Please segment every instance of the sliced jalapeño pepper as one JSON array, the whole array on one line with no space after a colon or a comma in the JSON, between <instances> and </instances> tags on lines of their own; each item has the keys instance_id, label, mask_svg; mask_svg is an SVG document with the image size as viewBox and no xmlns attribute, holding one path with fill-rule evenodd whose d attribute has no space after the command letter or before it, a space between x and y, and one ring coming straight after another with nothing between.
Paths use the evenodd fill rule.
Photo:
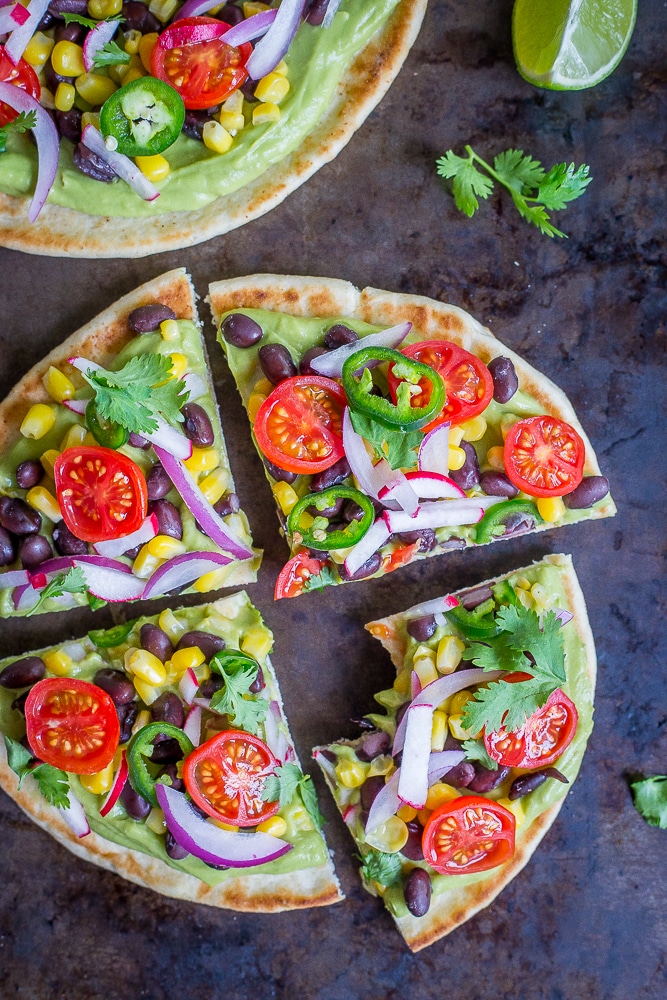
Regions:
<instances>
[{"instance_id":1,"label":"sliced jalape\u00f1o pepper","mask_svg":"<svg viewBox=\"0 0 667 1000\"><path fill-rule=\"evenodd\" d=\"M465 638L479 640L490 639L500 634L501 629L496 623L493 616L493 612L495 608L495 601L491 598L469 611L460 604L449 611L445 611L445 616L448 620Z\"/></svg>"},{"instance_id":2,"label":"sliced jalape\u00f1o pepper","mask_svg":"<svg viewBox=\"0 0 667 1000\"><path fill-rule=\"evenodd\" d=\"M104 447L116 450L123 446L129 440L129 432L122 425L102 417L98 411L93 398L86 406L85 417L86 425L97 442Z\"/></svg>"},{"instance_id":3,"label":"sliced jalape\u00f1o pepper","mask_svg":"<svg viewBox=\"0 0 667 1000\"><path fill-rule=\"evenodd\" d=\"M155 789L156 780L148 766L154 748L153 741L157 736L175 739L178 743L185 757L194 751L194 745L181 729L174 725L162 721L158 721L148 725L137 731L130 741L127 750L127 761L129 769L129 779L134 790L154 806L159 806Z\"/></svg>"},{"instance_id":4,"label":"sliced jalape\u00f1o pepper","mask_svg":"<svg viewBox=\"0 0 667 1000\"><path fill-rule=\"evenodd\" d=\"M352 409L373 419L387 428L407 430L422 428L443 409L446 398L445 386L439 374L429 366L409 358L392 349L379 347L361 348L347 358L342 367L342 382L349 403ZM373 362L391 362L394 375L401 380L396 391L396 404L386 398L372 394L374 383L369 369L363 366ZM424 407L411 407L411 398L422 380L426 380L431 391L424 394L429 399ZM355 372L364 369L360 379L355 378Z\"/></svg>"},{"instance_id":5,"label":"sliced jalape\u00f1o pepper","mask_svg":"<svg viewBox=\"0 0 667 1000\"><path fill-rule=\"evenodd\" d=\"M301 499L292 509L288 517L287 527L292 540L311 549L327 551L350 547L360 540L366 533L374 521L375 513L371 500L357 489L340 485L334 485L320 492L309 494ZM340 507L339 501L351 500L361 508L362 515L359 520L353 520L338 528L327 532L329 517L323 512ZM301 519L305 515L312 521L308 526L301 525ZM309 507L322 512L315 515L314 520L310 515Z\"/></svg>"},{"instance_id":6,"label":"sliced jalape\u00f1o pepper","mask_svg":"<svg viewBox=\"0 0 667 1000\"><path fill-rule=\"evenodd\" d=\"M160 153L175 142L181 132L185 117L185 106L179 93L167 83L150 76L145 76L127 83L109 97L102 107L100 114L100 128L106 140L109 136L117 142L116 151L131 157L154 155Z\"/></svg>"},{"instance_id":7,"label":"sliced jalape\u00f1o pepper","mask_svg":"<svg viewBox=\"0 0 667 1000\"><path fill-rule=\"evenodd\" d=\"M124 643L136 623L136 619L107 629L93 630L88 633L90 640L99 648L114 648Z\"/></svg>"},{"instance_id":8,"label":"sliced jalape\u00f1o pepper","mask_svg":"<svg viewBox=\"0 0 667 1000\"><path fill-rule=\"evenodd\" d=\"M480 544L490 542L504 534L507 526L508 519L513 515L523 515L533 518L536 524L543 521L534 502L516 499L496 504L489 509L478 523L475 532L475 543Z\"/></svg>"}]
</instances>

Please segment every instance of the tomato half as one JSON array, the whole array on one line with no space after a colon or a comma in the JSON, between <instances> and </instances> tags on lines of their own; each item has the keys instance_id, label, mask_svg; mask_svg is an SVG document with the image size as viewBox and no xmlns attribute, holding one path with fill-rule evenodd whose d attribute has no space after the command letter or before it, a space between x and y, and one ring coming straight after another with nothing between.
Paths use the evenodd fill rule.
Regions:
<instances>
[{"instance_id":1,"label":"tomato half","mask_svg":"<svg viewBox=\"0 0 667 1000\"><path fill-rule=\"evenodd\" d=\"M23 90L35 99L39 100L41 89L38 77L32 68L24 59L20 59L16 65L12 61L6 54L4 47L0 45L0 82L13 84ZM16 118L17 112L4 103L0 101L0 128Z\"/></svg>"},{"instance_id":2,"label":"tomato half","mask_svg":"<svg viewBox=\"0 0 667 1000\"><path fill-rule=\"evenodd\" d=\"M274 598L278 599L295 597L301 594L307 581L313 576L319 575L324 564L319 560L311 558L305 550L300 552L287 562L279 574L275 587Z\"/></svg>"},{"instance_id":3,"label":"tomato half","mask_svg":"<svg viewBox=\"0 0 667 1000\"><path fill-rule=\"evenodd\" d=\"M570 424L549 415L542 415L518 421L511 427L505 440L504 451L504 462L507 475L517 488L534 497L558 497L572 492L582 480L585 457L585 446L579 434Z\"/></svg>"},{"instance_id":4,"label":"tomato half","mask_svg":"<svg viewBox=\"0 0 667 1000\"><path fill-rule=\"evenodd\" d=\"M241 827L254 826L275 814L279 807L279 801L264 801L262 795L267 778L274 773L279 763L267 745L258 737L240 730L226 730L209 739L186 758L183 767L183 776L187 790L194 802L209 815L228 824Z\"/></svg>"},{"instance_id":5,"label":"tomato half","mask_svg":"<svg viewBox=\"0 0 667 1000\"><path fill-rule=\"evenodd\" d=\"M177 20L159 36L151 56L151 71L154 76L173 87L181 96L187 109L204 109L218 104L241 86L248 76L245 65L252 51L251 43L245 43L236 48L225 44L224 35L231 27L224 22L208 17L190 17Z\"/></svg>"},{"instance_id":6,"label":"tomato half","mask_svg":"<svg viewBox=\"0 0 667 1000\"><path fill-rule=\"evenodd\" d=\"M253 428L258 445L266 457L281 469L302 474L314 474L333 466L344 454L342 435L342 415L346 402L344 391L337 382L322 376L300 375L284 380L270 394L259 408Z\"/></svg>"},{"instance_id":7,"label":"tomato half","mask_svg":"<svg viewBox=\"0 0 667 1000\"><path fill-rule=\"evenodd\" d=\"M105 768L112 760L119 744L120 733L118 716L113 701L107 693L96 685L74 678L54 677L38 681L30 691L25 703L27 738L32 750L39 760L65 771L80 774L93 774Z\"/></svg>"},{"instance_id":8,"label":"tomato half","mask_svg":"<svg viewBox=\"0 0 667 1000\"><path fill-rule=\"evenodd\" d=\"M491 374L486 366L478 357L450 342L437 340L420 342L403 348L400 352L407 357L430 366L439 373L445 384L447 397L444 408L432 422L423 428L425 432L446 421L458 424L475 417L487 407L493 395L493 382ZM430 394L425 381L420 383L421 391L412 396L411 405L417 407L426 405ZM396 401L396 391L400 381L394 376L391 366L388 372L388 384L392 399Z\"/></svg>"},{"instance_id":9,"label":"tomato half","mask_svg":"<svg viewBox=\"0 0 667 1000\"><path fill-rule=\"evenodd\" d=\"M535 769L550 765L561 756L573 739L578 725L578 713L574 704L561 689L557 689L550 696L544 705L529 717L521 728L515 731L508 731L502 729L485 734L484 740L488 752L492 759L503 765L527 769Z\"/></svg>"},{"instance_id":10,"label":"tomato half","mask_svg":"<svg viewBox=\"0 0 667 1000\"><path fill-rule=\"evenodd\" d=\"M68 528L81 540L92 542L124 536L138 529L147 514L147 485L141 469L129 458L108 448L87 446L65 449L54 463L54 475L57 497L64 520Z\"/></svg>"},{"instance_id":11,"label":"tomato half","mask_svg":"<svg viewBox=\"0 0 667 1000\"><path fill-rule=\"evenodd\" d=\"M447 875L468 874L485 871L508 861L514 855L516 822L514 815L499 803L481 796L462 796L437 808L427 820L422 839L422 846L425 860L438 873Z\"/></svg>"}]
</instances>

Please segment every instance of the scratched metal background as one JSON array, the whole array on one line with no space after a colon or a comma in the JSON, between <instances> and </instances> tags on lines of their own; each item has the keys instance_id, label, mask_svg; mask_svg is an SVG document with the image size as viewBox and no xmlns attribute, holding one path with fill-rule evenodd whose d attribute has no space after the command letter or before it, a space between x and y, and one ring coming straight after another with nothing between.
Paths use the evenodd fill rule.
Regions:
<instances>
[{"instance_id":1,"label":"scratched metal background","mask_svg":"<svg viewBox=\"0 0 667 1000\"><path fill-rule=\"evenodd\" d=\"M510 0L432 0L420 38L388 96L342 154L272 213L237 232L191 249L136 261L53 260L0 250L0 392L5 392L33 361L123 293L172 266L187 265L202 298L211 279L260 271L328 274L387 289L424 294L465 307L568 392L593 442L619 505L619 517L409 567L381 582L359 583L275 606L272 587L285 552L259 462L251 448L244 416L204 313L232 463L258 542L266 551L261 580L250 592L276 634L275 658L298 749L307 764L311 745L355 732L348 719L371 709L373 693L392 677L388 659L360 627L369 619L559 550L572 552L587 598L600 659L596 727L582 772L558 820L528 867L489 909L419 956L409 955L380 904L360 890L348 835L323 791L328 836L348 901L330 909L273 916L246 916L168 900L76 859L30 823L6 796L0 796L0 996L48 1000L116 1000L189 998L347 1000L386 998L487 1000L657 1000L666 996L665 874L667 833L647 826L630 805L628 776L667 772L664 593L660 589L665 528L664 348L665 344L665 47L667 3L642 0L635 35L620 69L591 91L566 94L536 90L518 77L511 54ZM512 144L547 162L589 162L594 180L587 194L558 219L570 240L551 241L521 222L506 197L493 197L472 222L459 214L434 171L435 156L469 142L489 155ZM112 610L0 624L3 655L112 623Z\"/></svg>"}]
</instances>

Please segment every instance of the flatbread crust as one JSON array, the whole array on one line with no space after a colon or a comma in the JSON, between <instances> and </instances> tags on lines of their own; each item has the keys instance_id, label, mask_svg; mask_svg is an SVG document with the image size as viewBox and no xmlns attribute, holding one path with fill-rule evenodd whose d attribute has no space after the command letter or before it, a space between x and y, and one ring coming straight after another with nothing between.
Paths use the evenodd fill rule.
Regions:
<instances>
[{"instance_id":1,"label":"flatbread crust","mask_svg":"<svg viewBox=\"0 0 667 1000\"><path fill-rule=\"evenodd\" d=\"M191 246L230 231L268 212L340 152L382 98L399 71L418 33L426 8L426 0L401 0L384 27L347 68L328 112L298 149L233 194L218 199L196 211L167 213L139 220L89 215L56 205L46 204L34 225L27 220L28 199L11 197L0 192L0 245L37 254L83 257L136 257Z\"/></svg>"}]
</instances>

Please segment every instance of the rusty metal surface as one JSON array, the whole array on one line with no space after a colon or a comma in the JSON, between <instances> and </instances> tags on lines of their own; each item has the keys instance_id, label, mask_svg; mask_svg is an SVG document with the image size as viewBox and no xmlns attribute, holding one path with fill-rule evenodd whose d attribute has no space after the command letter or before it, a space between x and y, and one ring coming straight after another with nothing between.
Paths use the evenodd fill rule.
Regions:
<instances>
[{"instance_id":1,"label":"rusty metal surface","mask_svg":"<svg viewBox=\"0 0 667 1000\"><path fill-rule=\"evenodd\" d=\"M410 956L380 903L361 891L347 833L315 774L346 902L324 910L274 916L246 916L168 900L74 858L28 821L5 795L0 796L0 996L46 1000L109 1000L186 998L348 1000L379 998L509 1000L658 1000L666 995L664 886L667 833L647 826L630 805L628 775L667 772L664 593L660 591L665 533L664 501L665 183L665 3L643 0L631 48L614 76L590 91L567 94L535 90L519 78L511 56L510 0L433 0L418 43L385 100L342 154L271 214L243 229L190 250L136 261L53 260L0 250L0 393L67 334L135 285L175 265L187 265L203 298L208 280L258 271L326 274L388 289L420 293L462 305L567 391L592 439L619 506L618 518L421 563L379 582L360 583L274 605L272 586L285 552L259 461L251 450L245 419L203 309L232 464L258 542L267 550L259 584L248 589L276 634L275 660L299 752L306 763L312 744L355 733L348 719L371 709L372 693L391 679L390 661L360 627L369 619L556 551L571 551L587 598L599 656L596 727L580 776L554 826L529 865L491 907L421 955ZM487 153L517 145L545 162L589 162L594 180L585 196L558 218L571 239L553 242L521 222L505 197L493 197L473 221L461 216L435 175L434 157L469 142ZM6 655L112 623L108 610L0 624Z\"/></svg>"}]
</instances>

